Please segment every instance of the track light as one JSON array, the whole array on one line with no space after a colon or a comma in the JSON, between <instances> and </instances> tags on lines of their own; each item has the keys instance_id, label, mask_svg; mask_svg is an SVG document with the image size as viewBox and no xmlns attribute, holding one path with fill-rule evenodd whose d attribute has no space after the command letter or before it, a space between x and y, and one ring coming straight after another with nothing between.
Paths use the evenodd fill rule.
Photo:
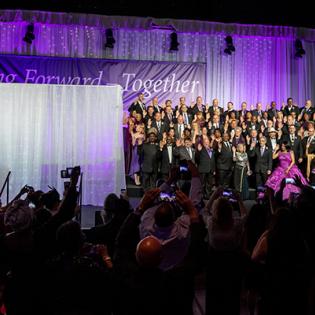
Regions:
<instances>
[{"instance_id":1,"label":"track light","mask_svg":"<svg viewBox=\"0 0 315 315\"><path fill-rule=\"evenodd\" d=\"M170 38L171 40L170 45L170 49L168 50L173 51L178 51L178 47L180 44L178 42L177 34L178 33L174 32L170 34Z\"/></svg>"},{"instance_id":2,"label":"track light","mask_svg":"<svg viewBox=\"0 0 315 315\"><path fill-rule=\"evenodd\" d=\"M34 31L34 25L35 24L31 23L27 25L27 29L24 37L23 40L24 41L29 44L32 44L32 42L35 38Z\"/></svg>"},{"instance_id":3,"label":"track light","mask_svg":"<svg viewBox=\"0 0 315 315\"><path fill-rule=\"evenodd\" d=\"M224 53L229 54L227 55L231 55L233 51L234 53L235 51L235 47L233 43L233 40L231 36L227 36L225 39L226 45L226 49L225 47Z\"/></svg>"},{"instance_id":4,"label":"track light","mask_svg":"<svg viewBox=\"0 0 315 315\"><path fill-rule=\"evenodd\" d=\"M295 53L295 57L300 58L304 57L302 56L305 55L305 51L303 47L301 39L300 41L298 38L295 42L295 48L296 52Z\"/></svg>"},{"instance_id":5,"label":"track light","mask_svg":"<svg viewBox=\"0 0 315 315\"><path fill-rule=\"evenodd\" d=\"M114 45L116 41L114 38L113 34L113 30L111 28L107 29L106 29L105 35L106 33L106 39L105 48L114 48Z\"/></svg>"}]
</instances>

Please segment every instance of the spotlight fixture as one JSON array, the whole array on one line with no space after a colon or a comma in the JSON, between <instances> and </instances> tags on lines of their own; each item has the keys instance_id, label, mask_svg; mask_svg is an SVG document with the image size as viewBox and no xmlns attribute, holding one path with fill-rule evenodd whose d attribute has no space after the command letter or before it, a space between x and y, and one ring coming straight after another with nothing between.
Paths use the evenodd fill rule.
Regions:
<instances>
[{"instance_id":1,"label":"spotlight fixture","mask_svg":"<svg viewBox=\"0 0 315 315\"><path fill-rule=\"evenodd\" d=\"M114 38L113 34L113 30L111 28L107 28L105 33L106 35L106 39L105 48L114 48L114 45L116 41Z\"/></svg>"},{"instance_id":2,"label":"spotlight fixture","mask_svg":"<svg viewBox=\"0 0 315 315\"><path fill-rule=\"evenodd\" d=\"M170 35L171 42L170 43L170 49L168 50L173 51L178 51L178 46L180 45L178 41L177 33L176 32L172 32Z\"/></svg>"},{"instance_id":3,"label":"spotlight fixture","mask_svg":"<svg viewBox=\"0 0 315 315\"><path fill-rule=\"evenodd\" d=\"M34 31L34 25L35 24L31 23L27 25L27 29L24 37L23 40L24 41L29 44L32 44L32 42L35 38Z\"/></svg>"},{"instance_id":4,"label":"spotlight fixture","mask_svg":"<svg viewBox=\"0 0 315 315\"><path fill-rule=\"evenodd\" d=\"M295 44L295 57L300 58L302 58L304 54L305 56L305 51L303 47L302 42L300 39L296 39Z\"/></svg>"},{"instance_id":5,"label":"spotlight fixture","mask_svg":"<svg viewBox=\"0 0 315 315\"><path fill-rule=\"evenodd\" d=\"M233 44L233 40L231 36L227 36L225 39L226 45L226 49L225 47L224 53L229 54L227 55L231 55L233 51L234 53L235 51L235 46Z\"/></svg>"}]
</instances>

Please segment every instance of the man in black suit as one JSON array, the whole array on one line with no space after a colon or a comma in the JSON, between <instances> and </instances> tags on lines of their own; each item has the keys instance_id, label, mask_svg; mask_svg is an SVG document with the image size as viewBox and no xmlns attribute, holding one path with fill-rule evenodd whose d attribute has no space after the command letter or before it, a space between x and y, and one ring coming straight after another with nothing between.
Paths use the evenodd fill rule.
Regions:
<instances>
[{"instance_id":1,"label":"man in black suit","mask_svg":"<svg viewBox=\"0 0 315 315\"><path fill-rule=\"evenodd\" d=\"M315 154L315 138L314 125L313 123L309 123L308 126L308 136L303 138L302 140L303 154L303 158L302 167L304 174L306 174L307 160L306 153L307 145L308 147L308 154Z\"/></svg>"},{"instance_id":2,"label":"man in black suit","mask_svg":"<svg viewBox=\"0 0 315 315\"><path fill-rule=\"evenodd\" d=\"M277 116L277 111L278 113L277 107L276 109L277 106L275 101L272 101L271 103L271 107L272 108L268 109L267 114L268 112L268 118L269 120L273 120L273 118Z\"/></svg>"},{"instance_id":3,"label":"man in black suit","mask_svg":"<svg viewBox=\"0 0 315 315\"><path fill-rule=\"evenodd\" d=\"M142 177L143 187L145 191L149 189L154 188L156 183L158 167L159 151L160 153L159 147L157 143L157 137L154 131L149 131L148 135L149 139L149 142L138 145L138 151L140 158L143 162L142 163Z\"/></svg>"},{"instance_id":4,"label":"man in black suit","mask_svg":"<svg viewBox=\"0 0 315 315\"><path fill-rule=\"evenodd\" d=\"M168 124L166 123L162 120L162 116L160 112L156 112L154 116L154 120L151 125L151 128L155 128L157 131L157 140L160 141L163 139L163 134L164 132L168 132L169 128Z\"/></svg>"},{"instance_id":5,"label":"man in black suit","mask_svg":"<svg viewBox=\"0 0 315 315\"><path fill-rule=\"evenodd\" d=\"M250 147L250 149L248 155L252 157L256 157L255 166L256 181L256 185L257 187L262 186L264 185L267 179L268 175L272 174L271 173L272 167L272 150L267 147L266 144L266 138L262 136L259 140L259 147L256 147L256 143L253 142Z\"/></svg>"},{"instance_id":6,"label":"man in black suit","mask_svg":"<svg viewBox=\"0 0 315 315\"><path fill-rule=\"evenodd\" d=\"M297 113L296 114L296 117L298 117L299 113L299 107L293 104L293 100L291 97L287 99L287 105L284 107L283 112L284 116L288 116L289 115L293 112Z\"/></svg>"},{"instance_id":7,"label":"man in black suit","mask_svg":"<svg viewBox=\"0 0 315 315\"><path fill-rule=\"evenodd\" d=\"M158 105L158 97L154 97L152 101L152 105L154 109L155 114L157 112L161 113L162 112L162 108Z\"/></svg>"},{"instance_id":8,"label":"man in black suit","mask_svg":"<svg viewBox=\"0 0 315 315\"><path fill-rule=\"evenodd\" d=\"M231 118L231 114L234 113L236 118L238 117L238 113L237 112L234 108L234 106L233 102L228 102L227 105L227 109L228 110L224 111L223 116L225 120L227 115L228 116Z\"/></svg>"},{"instance_id":9,"label":"man in black suit","mask_svg":"<svg viewBox=\"0 0 315 315\"><path fill-rule=\"evenodd\" d=\"M286 142L290 144L291 148L291 150L293 150L295 157L295 162L300 164L303 160L303 150L301 137L296 135L296 128L294 125L290 125L288 128L289 132L288 134L283 136L282 139L283 142Z\"/></svg>"},{"instance_id":10,"label":"man in black suit","mask_svg":"<svg viewBox=\"0 0 315 315\"><path fill-rule=\"evenodd\" d=\"M202 104L202 97L200 96L198 96L196 100L196 104L192 107L191 112L191 113L193 116L197 114L197 112L202 112L205 118L205 113L206 109L205 105Z\"/></svg>"},{"instance_id":11,"label":"man in black suit","mask_svg":"<svg viewBox=\"0 0 315 315\"><path fill-rule=\"evenodd\" d=\"M190 114L186 105L182 105L180 109L180 113L183 117L184 124L187 126L192 124L191 123L193 119L192 115Z\"/></svg>"},{"instance_id":12,"label":"man in black suit","mask_svg":"<svg viewBox=\"0 0 315 315\"><path fill-rule=\"evenodd\" d=\"M214 114L216 110L219 110L221 116L223 113L223 108L221 107L219 107L219 103L218 99L214 99L212 103L212 106L210 106L209 111L209 112L211 116L211 118Z\"/></svg>"},{"instance_id":13,"label":"man in black suit","mask_svg":"<svg viewBox=\"0 0 315 315\"><path fill-rule=\"evenodd\" d=\"M146 109L146 107L144 101L144 95L145 94L141 93L138 95L138 99L132 104L131 105L128 109L129 112L132 113L134 111L143 115L143 113Z\"/></svg>"},{"instance_id":14,"label":"man in black suit","mask_svg":"<svg viewBox=\"0 0 315 315\"><path fill-rule=\"evenodd\" d=\"M314 106L313 108L311 100L307 100L304 107L302 108L298 117L298 121L303 120L303 115L306 114L307 114L312 118L315 111Z\"/></svg>"},{"instance_id":15,"label":"man in black suit","mask_svg":"<svg viewBox=\"0 0 315 315\"><path fill-rule=\"evenodd\" d=\"M166 105L164 112L165 112L164 117L164 122L169 126L175 123L176 122L176 118L173 111L172 107L169 104L167 107Z\"/></svg>"},{"instance_id":16,"label":"man in black suit","mask_svg":"<svg viewBox=\"0 0 315 315\"><path fill-rule=\"evenodd\" d=\"M202 145L199 143L197 148L196 155L196 162L198 166L198 169L203 187L203 195L205 199L209 199L214 182L215 171L216 167L215 158L215 153L212 147L211 147L209 139L205 138Z\"/></svg>"},{"instance_id":17,"label":"man in black suit","mask_svg":"<svg viewBox=\"0 0 315 315\"><path fill-rule=\"evenodd\" d=\"M182 146L182 141L180 140L176 140L176 146L174 150L174 154L176 158L177 158L181 161L182 160L191 160L194 164L195 162L195 150L192 146L192 142L190 138L186 138L184 139L184 143Z\"/></svg>"},{"instance_id":18,"label":"man in black suit","mask_svg":"<svg viewBox=\"0 0 315 315\"><path fill-rule=\"evenodd\" d=\"M160 142L161 160L161 165L160 169L161 173L163 179L166 180L169 178L169 173L171 169L176 163L176 159L174 155L174 146L170 137L167 137L166 142L167 143Z\"/></svg>"},{"instance_id":19,"label":"man in black suit","mask_svg":"<svg viewBox=\"0 0 315 315\"><path fill-rule=\"evenodd\" d=\"M218 151L216 163L218 172L218 179L219 185L226 187L230 186L233 167L233 160L232 145L229 140L230 140L229 134L224 132L223 136L223 140L218 146Z\"/></svg>"},{"instance_id":20,"label":"man in black suit","mask_svg":"<svg viewBox=\"0 0 315 315\"><path fill-rule=\"evenodd\" d=\"M262 117L263 115L262 105L261 103L257 103L256 105L256 109L254 109L251 111L252 115L258 117L258 116Z\"/></svg>"},{"instance_id":21,"label":"man in black suit","mask_svg":"<svg viewBox=\"0 0 315 315\"><path fill-rule=\"evenodd\" d=\"M180 114L177 118L177 122L174 126L175 134L175 139L177 140L183 138L184 134L184 131L186 127L183 120L183 116L181 115Z\"/></svg>"},{"instance_id":22,"label":"man in black suit","mask_svg":"<svg viewBox=\"0 0 315 315\"><path fill-rule=\"evenodd\" d=\"M248 111L247 108L247 104L246 102L242 102L241 104L241 108L238 112L238 118L241 116L243 116L244 120L246 117L246 115Z\"/></svg>"}]
</instances>

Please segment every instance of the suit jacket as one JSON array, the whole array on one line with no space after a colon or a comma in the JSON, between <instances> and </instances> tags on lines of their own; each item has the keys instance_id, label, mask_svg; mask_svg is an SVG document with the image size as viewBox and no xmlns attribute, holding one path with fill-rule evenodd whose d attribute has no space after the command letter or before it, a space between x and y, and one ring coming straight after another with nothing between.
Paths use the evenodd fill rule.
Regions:
<instances>
[{"instance_id":1,"label":"suit jacket","mask_svg":"<svg viewBox=\"0 0 315 315\"><path fill-rule=\"evenodd\" d=\"M165 111L164 122L168 125L170 125L172 123L174 124L176 121L176 115L175 117L174 113L171 113L170 119Z\"/></svg>"},{"instance_id":2,"label":"suit jacket","mask_svg":"<svg viewBox=\"0 0 315 315\"><path fill-rule=\"evenodd\" d=\"M315 108L313 107L308 108L308 109L304 107L303 107L300 112L300 114L304 115L304 113L306 113L312 116L314 114L315 110Z\"/></svg>"},{"instance_id":3,"label":"suit jacket","mask_svg":"<svg viewBox=\"0 0 315 315\"><path fill-rule=\"evenodd\" d=\"M232 146L237 147L237 145L241 143L244 144L246 143L244 142L246 142L244 137L241 135L237 140L236 137L233 137L232 144Z\"/></svg>"},{"instance_id":4,"label":"suit jacket","mask_svg":"<svg viewBox=\"0 0 315 315\"><path fill-rule=\"evenodd\" d=\"M256 147L248 152L248 155L253 157L255 156L256 157L255 166L255 172L261 172L266 173L269 169L271 172L272 168L272 150L266 146L264 152L261 156L260 147Z\"/></svg>"},{"instance_id":5,"label":"suit jacket","mask_svg":"<svg viewBox=\"0 0 315 315\"><path fill-rule=\"evenodd\" d=\"M128 109L129 112L131 112L135 110L138 113L143 114L143 110L146 110L146 107L144 103L141 104L139 101L137 101L132 104L131 105Z\"/></svg>"},{"instance_id":6,"label":"suit jacket","mask_svg":"<svg viewBox=\"0 0 315 315\"><path fill-rule=\"evenodd\" d=\"M140 158L141 156L142 164L142 171L146 173L148 173L157 172L159 155L160 153L159 147L157 143L152 144L150 143L145 143L139 146L138 147L138 151Z\"/></svg>"},{"instance_id":7,"label":"suit jacket","mask_svg":"<svg viewBox=\"0 0 315 315\"><path fill-rule=\"evenodd\" d=\"M191 114L187 112L188 125L189 124L191 124L193 120L193 118L192 114ZM184 119L184 123L186 123L185 120L184 113L181 113L181 115L182 115Z\"/></svg>"},{"instance_id":8,"label":"suit jacket","mask_svg":"<svg viewBox=\"0 0 315 315\"><path fill-rule=\"evenodd\" d=\"M218 150L216 164L218 169L225 170L232 170L233 164L233 158L232 147L231 143L229 149L223 142L220 153Z\"/></svg>"},{"instance_id":9,"label":"suit jacket","mask_svg":"<svg viewBox=\"0 0 315 315\"><path fill-rule=\"evenodd\" d=\"M275 148L272 147L272 143L271 138L267 135L266 139L267 137L267 147L273 151ZM280 140L276 138L276 145L281 143L281 142Z\"/></svg>"},{"instance_id":10,"label":"suit jacket","mask_svg":"<svg viewBox=\"0 0 315 315\"><path fill-rule=\"evenodd\" d=\"M257 111L259 110L255 109L251 111L252 115L255 116L261 116L262 117L264 111L263 110Z\"/></svg>"},{"instance_id":11,"label":"suit jacket","mask_svg":"<svg viewBox=\"0 0 315 315\"><path fill-rule=\"evenodd\" d=\"M215 108L212 106L209 107L209 113L211 114L211 118L214 114L214 112ZM216 107L220 110L220 114L224 114L222 113L224 112L222 107Z\"/></svg>"},{"instance_id":12,"label":"suit jacket","mask_svg":"<svg viewBox=\"0 0 315 315\"><path fill-rule=\"evenodd\" d=\"M315 154L315 136L314 136L310 144L310 146L308 150L308 153L311 154ZM306 147L308 140L309 137L304 137L302 141L303 152L305 156L306 153Z\"/></svg>"},{"instance_id":13,"label":"suit jacket","mask_svg":"<svg viewBox=\"0 0 315 315\"><path fill-rule=\"evenodd\" d=\"M295 161L297 164L297 160L300 158L303 158L303 150L301 137L299 136L294 135L294 139L292 143L291 138L289 134L287 135L285 135L282 137L282 141L285 141L289 143L294 153L295 157Z\"/></svg>"},{"instance_id":14,"label":"suit jacket","mask_svg":"<svg viewBox=\"0 0 315 315\"><path fill-rule=\"evenodd\" d=\"M180 137L179 126L179 124L175 124L174 126L175 134L175 139L180 139L181 135ZM183 132L186 126L183 124Z\"/></svg>"},{"instance_id":15,"label":"suit jacket","mask_svg":"<svg viewBox=\"0 0 315 315\"><path fill-rule=\"evenodd\" d=\"M243 115L244 119L245 118L248 111L248 110L243 111L245 112L244 115L242 110L239 110L238 113L238 118Z\"/></svg>"},{"instance_id":16,"label":"suit jacket","mask_svg":"<svg viewBox=\"0 0 315 315\"><path fill-rule=\"evenodd\" d=\"M166 145L165 145L162 150L161 155L161 166L160 170L162 174L168 174L169 172L171 167L176 164L176 158L174 154L174 150L175 148L173 145L172 148L171 152L172 156L172 161L170 162L168 150L168 146Z\"/></svg>"},{"instance_id":17,"label":"suit jacket","mask_svg":"<svg viewBox=\"0 0 315 315\"><path fill-rule=\"evenodd\" d=\"M159 112L161 113L163 109L162 108L161 106L157 105L157 107L156 107L152 105L154 109L154 113Z\"/></svg>"},{"instance_id":18,"label":"suit jacket","mask_svg":"<svg viewBox=\"0 0 315 315\"><path fill-rule=\"evenodd\" d=\"M215 151L211 149L212 150L211 157L211 159L206 148L204 146L201 151L196 150L196 162L198 166L199 173L212 173L214 172L216 168L216 164L215 159L216 159L215 155Z\"/></svg>"},{"instance_id":19,"label":"suit jacket","mask_svg":"<svg viewBox=\"0 0 315 315\"><path fill-rule=\"evenodd\" d=\"M277 109L273 110L274 109L270 109L266 112L268 113L268 118L269 120L273 120L273 117L276 117L278 111Z\"/></svg>"},{"instance_id":20,"label":"suit jacket","mask_svg":"<svg viewBox=\"0 0 315 315\"><path fill-rule=\"evenodd\" d=\"M195 150L192 146L191 148L192 152L192 159L190 156L186 147L185 146L181 146L179 147L175 147L174 151L174 155L180 160L191 160L194 164L195 162Z\"/></svg>"},{"instance_id":21,"label":"suit jacket","mask_svg":"<svg viewBox=\"0 0 315 315\"><path fill-rule=\"evenodd\" d=\"M158 129L157 124L158 123L154 120L151 125L151 128L155 128L157 131L157 135L158 141L161 141L163 137L163 133L166 132L168 132L169 128L168 124L166 122L162 121L160 121L161 124L160 129Z\"/></svg>"},{"instance_id":22,"label":"suit jacket","mask_svg":"<svg viewBox=\"0 0 315 315\"><path fill-rule=\"evenodd\" d=\"M298 106L293 105L291 109L287 106L289 105L286 105L283 111L284 116L288 116L289 115L293 112L294 112L296 113L296 117L298 117L300 111Z\"/></svg>"},{"instance_id":23,"label":"suit jacket","mask_svg":"<svg viewBox=\"0 0 315 315\"><path fill-rule=\"evenodd\" d=\"M199 110L197 104L195 104L191 109L191 113L193 117ZM205 116L205 114L206 109L205 105L202 105L202 110L201 110Z\"/></svg>"}]
</instances>

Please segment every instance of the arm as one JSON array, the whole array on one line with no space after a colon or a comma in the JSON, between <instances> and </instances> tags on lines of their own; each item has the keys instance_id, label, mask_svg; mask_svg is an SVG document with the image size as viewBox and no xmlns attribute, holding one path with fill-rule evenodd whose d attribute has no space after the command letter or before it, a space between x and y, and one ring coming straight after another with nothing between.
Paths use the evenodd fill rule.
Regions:
<instances>
[{"instance_id":1,"label":"arm","mask_svg":"<svg viewBox=\"0 0 315 315\"><path fill-rule=\"evenodd\" d=\"M265 231L260 238L257 243L252 253L252 255L251 257L253 261L260 262L264 261L266 257L268 248L267 235L268 231Z\"/></svg>"},{"instance_id":2,"label":"arm","mask_svg":"<svg viewBox=\"0 0 315 315\"><path fill-rule=\"evenodd\" d=\"M272 159L274 159L278 158L280 152L279 147L279 145L277 145L275 150L272 154Z\"/></svg>"},{"instance_id":3,"label":"arm","mask_svg":"<svg viewBox=\"0 0 315 315\"><path fill-rule=\"evenodd\" d=\"M288 174L290 170L293 166L295 163L295 158L294 153L291 149L290 154L291 158L291 162L289 166L285 172L287 173L285 174Z\"/></svg>"}]
</instances>

